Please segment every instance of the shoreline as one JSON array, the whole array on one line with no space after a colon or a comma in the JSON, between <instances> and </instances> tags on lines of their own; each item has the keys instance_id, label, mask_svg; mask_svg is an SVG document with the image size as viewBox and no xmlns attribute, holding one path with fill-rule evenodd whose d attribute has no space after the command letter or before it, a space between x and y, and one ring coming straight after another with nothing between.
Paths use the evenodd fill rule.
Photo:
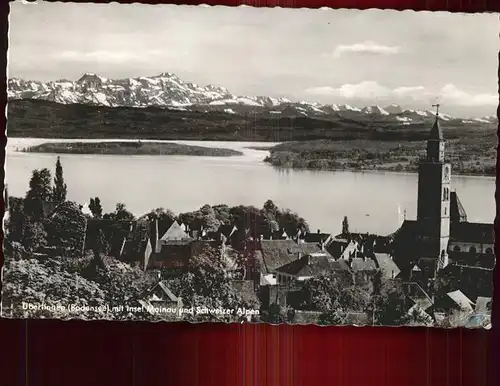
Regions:
<instances>
[{"instance_id":1,"label":"shoreline","mask_svg":"<svg viewBox=\"0 0 500 386\"><path fill-rule=\"evenodd\" d=\"M241 141L237 140L229 141L220 141L203 139L187 140L138 139L117 139L77 138L10 137L7 141L24 140L31 140L40 141L43 143L37 145L29 146L21 144L15 147L15 152L22 153L36 152L38 154L62 154L85 155L129 155L133 156L150 155L154 156L161 155L204 156L212 156L218 158L227 158L235 156L245 156L243 152L245 149L270 153L258 161L264 164L279 170L285 171L334 172L377 173L403 174L410 175L417 174L418 170L395 170L391 168L355 168L351 167L333 168L321 168L299 167L276 165L266 159L272 155L270 152L275 147L285 143L254 141ZM44 145L54 147L79 144L85 144L89 147L95 146L101 144L112 144L115 143L123 143L129 146L134 143L153 144L187 149L185 152L172 153L168 154L141 152L130 153L124 152L103 152L91 151L87 152L71 151L50 151L46 150L40 151L28 150ZM464 173L454 170L453 174L458 176L469 177L492 178L497 177L495 173L488 174L482 173ZM211 153L215 151L227 152L227 155L219 154L191 154L188 149ZM241 148L236 149L229 147L223 147L224 142L230 144L241 143ZM196 145L204 142L207 143L212 143L215 147ZM192 142L196 144L192 145L185 142ZM42 142L46 139L49 142ZM9 142L6 143L8 148ZM86 142L78 142L81 140Z\"/></svg>"},{"instance_id":2,"label":"shoreline","mask_svg":"<svg viewBox=\"0 0 500 386\"><path fill-rule=\"evenodd\" d=\"M226 157L243 156L242 152L233 149L212 147L207 147L167 142L121 141L104 141L100 142L47 142L22 148L19 152L26 153L61 154L92 155L128 155L132 156L137 155L166 156L180 156Z\"/></svg>"},{"instance_id":3,"label":"shoreline","mask_svg":"<svg viewBox=\"0 0 500 386\"><path fill-rule=\"evenodd\" d=\"M418 175L418 171L402 170L398 171L396 170L379 168L365 169L351 168L347 167L343 168L331 168L327 169L313 168L307 168L291 167L274 165L269 162L264 160L264 163L276 169L286 171L290 170L295 171L322 172L343 172L362 173L381 174L388 173L392 174L409 175ZM490 178L494 178L497 176L494 174L486 174L462 173L454 171L452 167L453 175L464 177L473 177Z\"/></svg>"}]
</instances>

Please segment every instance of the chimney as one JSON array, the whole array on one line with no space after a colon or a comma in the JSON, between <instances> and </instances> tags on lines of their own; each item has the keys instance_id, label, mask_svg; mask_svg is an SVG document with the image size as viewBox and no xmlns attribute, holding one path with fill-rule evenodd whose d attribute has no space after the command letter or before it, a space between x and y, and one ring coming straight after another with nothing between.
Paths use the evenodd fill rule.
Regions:
<instances>
[{"instance_id":1,"label":"chimney","mask_svg":"<svg viewBox=\"0 0 500 386\"><path fill-rule=\"evenodd\" d=\"M311 263L311 256L309 255L305 255L304 257L303 255L304 262L308 265L312 264Z\"/></svg>"},{"instance_id":2,"label":"chimney","mask_svg":"<svg viewBox=\"0 0 500 386\"><path fill-rule=\"evenodd\" d=\"M320 234L321 232L321 230L319 228L317 231L317 234Z\"/></svg>"},{"instance_id":3,"label":"chimney","mask_svg":"<svg viewBox=\"0 0 500 386\"><path fill-rule=\"evenodd\" d=\"M320 247L321 251L325 251L325 245L323 240L321 240L320 243Z\"/></svg>"}]
</instances>

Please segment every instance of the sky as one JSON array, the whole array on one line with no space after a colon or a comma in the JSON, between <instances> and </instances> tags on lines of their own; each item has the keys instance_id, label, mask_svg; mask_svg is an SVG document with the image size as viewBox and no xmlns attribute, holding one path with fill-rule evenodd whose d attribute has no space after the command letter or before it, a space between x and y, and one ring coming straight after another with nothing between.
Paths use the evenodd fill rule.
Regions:
<instances>
[{"instance_id":1,"label":"sky","mask_svg":"<svg viewBox=\"0 0 500 386\"><path fill-rule=\"evenodd\" d=\"M498 103L497 80L500 22L496 14L460 14L406 11L301 9L124 4L28 3L11 3L9 42L8 76L34 80L78 79L85 72L96 73L110 79L154 75L170 71L184 80L202 85L217 84L238 95L263 95L330 104L349 104L354 106L398 104L407 108L430 108L433 103L440 102L445 113L460 116L495 115Z\"/></svg>"}]
</instances>

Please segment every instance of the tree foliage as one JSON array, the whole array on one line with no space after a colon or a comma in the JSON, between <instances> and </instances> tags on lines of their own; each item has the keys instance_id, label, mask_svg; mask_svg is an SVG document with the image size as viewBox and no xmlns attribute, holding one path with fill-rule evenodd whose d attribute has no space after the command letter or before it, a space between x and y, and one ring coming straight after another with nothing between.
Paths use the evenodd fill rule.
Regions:
<instances>
[{"instance_id":1,"label":"tree foliage","mask_svg":"<svg viewBox=\"0 0 500 386\"><path fill-rule=\"evenodd\" d=\"M306 221L297 214L287 209L281 210L270 200L267 200L262 209L251 206L240 205L232 207L225 205L220 205L212 206L206 205L196 211L183 213L178 216L179 221L187 225L193 229L199 229L202 227L208 231L215 231L222 225L235 225L238 230L240 239L243 240L248 236L254 238L282 229L286 230L287 234L294 234L300 228L309 232L309 227Z\"/></svg>"},{"instance_id":2,"label":"tree foliage","mask_svg":"<svg viewBox=\"0 0 500 386\"><path fill-rule=\"evenodd\" d=\"M61 165L60 157L57 157L53 191L52 196L54 202L60 204L66 200L67 192L67 186L64 180L62 164Z\"/></svg>"},{"instance_id":3,"label":"tree foliage","mask_svg":"<svg viewBox=\"0 0 500 386\"><path fill-rule=\"evenodd\" d=\"M244 307L248 309L258 309L258 303L249 301L243 298L235 289L232 285L227 273L225 264L218 251L212 249L192 259L186 272L185 272L172 283L172 288L176 295L182 297L183 307L188 308L195 307L205 307L209 309L223 308L235 310L240 307ZM242 319L235 315L198 314L198 315L188 315L190 321L233 321Z\"/></svg>"},{"instance_id":4,"label":"tree foliage","mask_svg":"<svg viewBox=\"0 0 500 386\"><path fill-rule=\"evenodd\" d=\"M44 203L48 202L52 199L51 176L51 172L45 168L40 170L35 170L32 172L32 176L29 183L29 188L24 201L24 214L29 217L34 221L40 221L44 216Z\"/></svg>"},{"instance_id":5,"label":"tree foliage","mask_svg":"<svg viewBox=\"0 0 500 386\"><path fill-rule=\"evenodd\" d=\"M294 317L292 308L284 306L276 304L277 303L272 303L266 311L262 316L261 320L264 322L274 324L279 324L283 323L292 322Z\"/></svg>"},{"instance_id":6,"label":"tree foliage","mask_svg":"<svg viewBox=\"0 0 500 386\"><path fill-rule=\"evenodd\" d=\"M95 197L90 199L89 208L92 214L93 218L97 219L101 219L103 215L103 210L100 199L99 197Z\"/></svg>"},{"instance_id":7,"label":"tree foliage","mask_svg":"<svg viewBox=\"0 0 500 386\"><path fill-rule=\"evenodd\" d=\"M24 212L24 199L16 197L9 197L9 216L8 220L5 225L7 231L5 236L9 240L17 242L21 242L23 238L24 229L26 220Z\"/></svg>"},{"instance_id":8,"label":"tree foliage","mask_svg":"<svg viewBox=\"0 0 500 386\"><path fill-rule=\"evenodd\" d=\"M382 284L378 293L373 298L371 309L374 324L388 326L397 326L413 324L427 324L428 320L421 313L415 312L411 313L409 312L414 303L406 295L402 287L398 282L390 281Z\"/></svg>"},{"instance_id":9,"label":"tree foliage","mask_svg":"<svg viewBox=\"0 0 500 386\"><path fill-rule=\"evenodd\" d=\"M82 252L86 229L86 219L76 203L67 201L57 207L52 216L46 220L46 225L48 241L49 245L56 247L63 254L68 253L73 256Z\"/></svg>"},{"instance_id":10,"label":"tree foliage","mask_svg":"<svg viewBox=\"0 0 500 386\"><path fill-rule=\"evenodd\" d=\"M321 312L325 314L353 312L361 312L365 311L371 300L371 292L363 286L357 284L354 277L349 271L338 271L307 280L302 290L302 297L304 300L303 308Z\"/></svg>"},{"instance_id":11,"label":"tree foliage","mask_svg":"<svg viewBox=\"0 0 500 386\"><path fill-rule=\"evenodd\" d=\"M348 235L349 233L349 225L347 216L344 216L344 218L342 222L342 235Z\"/></svg>"},{"instance_id":12,"label":"tree foliage","mask_svg":"<svg viewBox=\"0 0 500 386\"><path fill-rule=\"evenodd\" d=\"M126 209L126 205L123 203L117 203L116 206L114 213L113 212L112 217L114 220L121 221L133 221L135 218L133 214L131 212Z\"/></svg>"},{"instance_id":13,"label":"tree foliage","mask_svg":"<svg viewBox=\"0 0 500 386\"><path fill-rule=\"evenodd\" d=\"M198 210L193 212L183 213L179 215L179 221L183 223L188 225L192 229L199 229L203 228L207 231L216 231L222 223L218 218L214 208L209 205L205 205Z\"/></svg>"},{"instance_id":14,"label":"tree foliage","mask_svg":"<svg viewBox=\"0 0 500 386\"><path fill-rule=\"evenodd\" d=\"M22 243L23 247L29 252L35 252L41 247L45 246L47 243L47 233L44 227L41 223L35 222L26 222L24 225Z\"/></svg>"},{"instance_id":15,"label":"tree foliage","mask_svg":"<svg viewBox=\"0 0 500 386\"><path fill-rule=\"evenodd\" d=\"M35 259L26 260L12 261L6 264L4 272L4 285L2 293L2 301L3 307L9 309L5 312L11 311L14 317L83 318L100 318L105 317L105 312L84 311L70 312L68 308L72 305L81 306L104 306L104 294L97 284L82 277L75 273L70 273L56 265L45 264ZM35 305L44 305L46 309L39 309L23 310L23 302ZM62 306L66 309L49 309L57 306Z\"/></svg>"}]
</instances>

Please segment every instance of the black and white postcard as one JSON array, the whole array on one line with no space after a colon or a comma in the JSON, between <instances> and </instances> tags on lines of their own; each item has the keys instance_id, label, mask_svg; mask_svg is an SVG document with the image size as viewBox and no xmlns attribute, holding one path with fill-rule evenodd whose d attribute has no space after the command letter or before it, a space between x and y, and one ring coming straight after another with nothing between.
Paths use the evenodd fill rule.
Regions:
<instances>
[{"instance_id":1,"label":"black and white postcard","mask_svg":"<svg viewBox=\"0 0 500 386\"><path fill-rule=\"evenodd\" d=\"M8 62L8 111L4 233L5 264L2 269L1 317L9 318L43 318L126 321L253 322L330 325L367 325L489 328L493 294L496 136L498 96L499 23L497 15L377 10L352 10L73 3L16 3L11 4Z\"/></svg>"}]
</instances>

